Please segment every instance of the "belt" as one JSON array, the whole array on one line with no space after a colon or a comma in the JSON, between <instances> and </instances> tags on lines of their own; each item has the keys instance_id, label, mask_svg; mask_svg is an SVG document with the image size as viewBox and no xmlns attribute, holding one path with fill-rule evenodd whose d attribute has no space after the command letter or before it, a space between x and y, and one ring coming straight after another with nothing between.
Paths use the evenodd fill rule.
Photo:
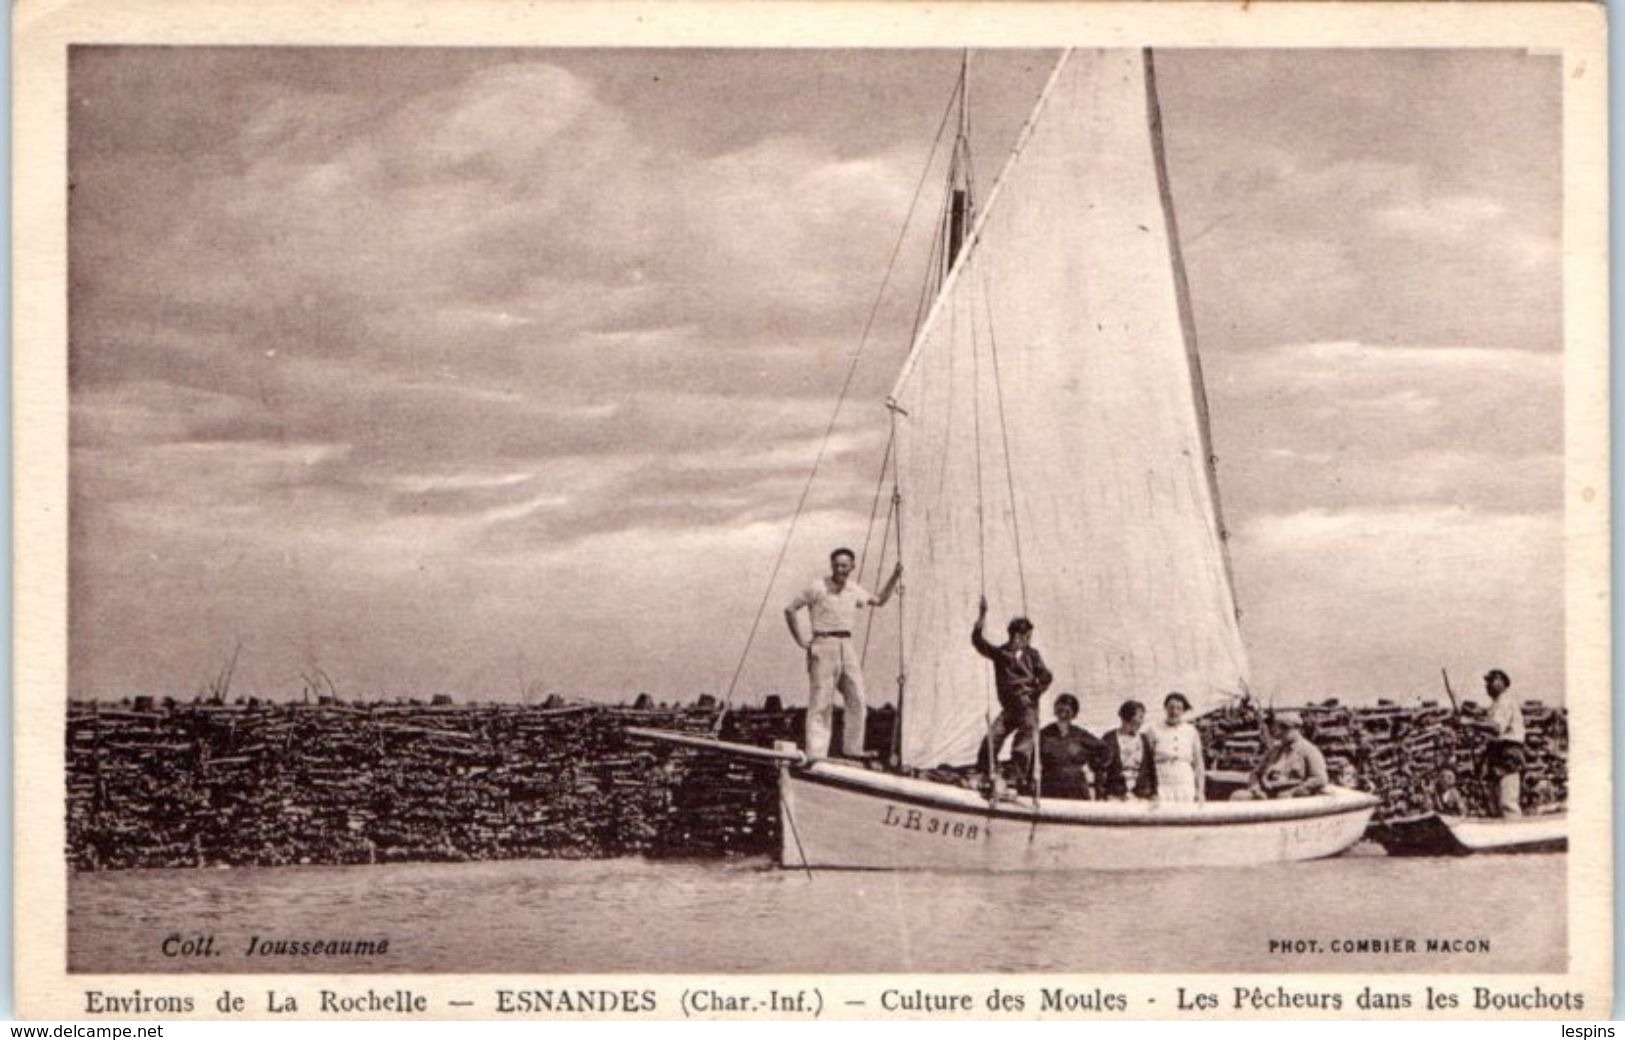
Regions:
<instances>
[{"instance_id":1,"label":"belt","mask_svg":"<svg viewBox=\"0 0 1625 1040\"><path fill-rule=\"evenodd\" d=\"M851 632L842 630L838 631L815 632L812 638L851 638Z\"/></svg>"}]
</instances>

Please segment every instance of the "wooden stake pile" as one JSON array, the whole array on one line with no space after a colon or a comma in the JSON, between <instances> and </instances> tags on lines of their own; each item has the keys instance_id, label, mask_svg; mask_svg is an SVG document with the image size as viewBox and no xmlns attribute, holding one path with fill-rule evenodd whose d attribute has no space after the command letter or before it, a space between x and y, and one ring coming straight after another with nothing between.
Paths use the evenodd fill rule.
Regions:
<instances>
[{"instance_id":1,"label":"wooden stake pile","mask_svg":"<svg viewBox=\"0 0 1625 1040\"><path fill-rule=\"evenodd\" d=\"M623 727L638 724L708 734L717 715L715 708L675 708L370 705L195 705L131 708L73 704L68 718L68 858L75 869L210 865L341 863L546 857L588 858L632 855L755 854L777 847L777 817L771 768L691 750L628 740ZM747 711L730 713L724 737L762 742L795 737L802 713Z\"/></svg>"},{"instance_id":2,"label":"wooden stake pile","mask_svg":"<svg viewBox=\"0 0 1625 1040\"><path fill-rule=\"evenodd\" d=\"M145 697L120 706L73 703L68 714L68 861L77 870L214 865L326 864L518 858L773 854L778 850L779 827L773 766L688 748L630 740L623 731L630 724L710 734L718 714L714 703L686 707L346 704L329 695L316 704L157 704ZM1479 774L1488 728L1482 709L1469 702L1459 717L1440 706L1348 708L1329 703L1302 708L1307 732L1326 753L1334 776L1383 795L1378 820L1434 808L1439 774L1451 768L1471 812L1488 815L1494 796ZM1530 809L1566 798L1566 712L1526 701L1529 758L1524 791ZM1211 766L1248 771L1265 749L1261 714L1250 706L1233 706L1199 720ZM773 707L730 710L719 733L724 739L760 745L801 738L804 712ZM868 748L884 756L892 746L895 712L884 706L870 713Z\"/></svg>"},{"instance_id":3,"label":"wooden stake pile","mask_svg":"<svg viewBox=\"0 0 1625 1040\"><path fill-rule=\"evenodd\" d=\"M1440 810L1445 771L1452 773L1468 815L1494 816L1497 793L1484 772L1485 753L1493 730L1482 706L1469 700L1458 713L1431 701L1411 708L1381 701L1375 707L1346 707L1330 701L1291 709L1304 719L1304 732L1325 755L1333 782L1373 792L1383 797L1375 821ZM1526 812L1565 802L1567 793L1567 710L1525 700L1522 705L1527 732L1523 795ZM1206 715L1197 721L1211 769L1249 771L1258 763L1267 743L1263 712L1251 704L1237 704Z\"/></svg>"}]
</instances>

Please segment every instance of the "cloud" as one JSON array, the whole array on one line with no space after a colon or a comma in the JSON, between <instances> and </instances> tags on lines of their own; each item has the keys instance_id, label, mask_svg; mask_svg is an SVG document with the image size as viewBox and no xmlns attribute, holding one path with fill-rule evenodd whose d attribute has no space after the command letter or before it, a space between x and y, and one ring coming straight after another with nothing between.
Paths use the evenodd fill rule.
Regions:
<instances>
[{"instance_id":1,"label":"cloud","mask_svg":"<svg viewBox=\"0 0 1625 1040\"><path fill-rule=\"evenodd\" d=\"M939 53L720 53L78 48L71 59L72 673L83 690L156 689L217 670L222 649L247 638L244 681L274 693L309 659L365 690L509 692L518 654L550 680L583 691L712 689L731 669L866 323L958 63ZM1335 517L1365 517L1404 552L1437 551L1450 532L1420 517L1463 515L1459 544L1481 546L1485 529L1544 546L1545 527L1494 529L1495 516L1548 516L1561 500L1557 151L1546 65L1499 55L1171 52L1159 59L1180 221L1185 237L1241 580L1270 591L1255 660L1268 664L1327 647L1267 613L1268 601L1317 617L1315 594L1380 608L1370 589L1345 590L1341 551L1383 555ZM821 570L829 544L861 542L887 428L880 404L906 344L930 231L928 196L900 260L770 602ZM988 54L975 97L981 184L988 185L1054 55ZM782 644L746 663L750 689L796 688L798 663ZM1395 668L1407 633L1327 607ZM1456 579L1442 564L1413 574L1404 596L1436 598ZM1531 570L1516 595L1555 595Z\"/></svg>"},{"instance_id":2,"label":"cloud","mask_svg":"<svg viewBox=\"0 0 1625 1040\"><path fill-rule=\"evenodd\" d=\"M1372 343L1460 342L1554 351L1561 345L1560 164L1559 62L1515 53L1421 51L1405 53L1277 51L1266 54L1214 51L1160 68L1174 193L1187 248L1198 327L1205 343L1255 347L1295 341L1353 338ZM1268 114L1238 121L1243 110Z\"/></svg>"},{"instance_id":3,"label":"cloud","mask_svg":"<svg viewBox=\"0 0 1625 1040\"><path fill-rule=\"evenodd\" d=\"M1439 696L1438 667L1445 664L1456 677L1475 675L1496 664L1520 676L1528 696L1560 698L1563 687L1562 518L1560 513L1487 513L1471 509L1412 507L1315 510L1261 516L1239 530L1234 548L1244 631L1251 646L1270 649L1254 657L1258 689L1287 697Z\"/></svg>"},{"instance_id":4,"label":"cloud","mask_svg":"<svg viewBox=\"0 0 1625 1040\"><path fill-rule=\"evenodd\" d=\"M1498 199L1485 195L1454 195L1433 198L1424 203L1412 201L1385 206L1372 211L1369 218L1378 227L1396 234L1421 238L1440 238L1452 243L1463 242L1481 233L1507 215L1509 207Z\"/></svg>"}]
</instances>

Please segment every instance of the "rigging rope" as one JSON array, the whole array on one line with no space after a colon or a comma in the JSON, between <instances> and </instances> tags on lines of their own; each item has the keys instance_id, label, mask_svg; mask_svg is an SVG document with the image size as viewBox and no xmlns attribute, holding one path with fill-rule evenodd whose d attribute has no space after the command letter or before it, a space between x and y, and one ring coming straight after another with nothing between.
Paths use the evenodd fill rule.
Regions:
<instances>
[{"instance_id":1,"label":"rigging rope","mask_svg":"<svg viewBox=\"0 0 1625 1040\"><path fill-rule=\"evenodd\" d=\"M897 503L894 497L888 510L885 525L877 570L883 569L890 540L892 522ZM860 652L860 668L866 667L870 638L876 615L876 611L870 610L867 614L862 648Z\"/></svg>"},{"instance_id":2,"label":"rigging rope","mask_svg":"<svg viewBox=\"0 0 1625 1040\"><path fill-rule=\"evenodd\" d=\"M863 546L858 562L857 570L860 586L863 579L868 550L871 543L874 524L878 513L878 506L884 486L888 466L891 461L896 435L895 423L893 421L878 474ZM873 581L877 583L884 564L884 544L881 559L878 563Z\"/></svg>"},{"instance_id":3,"label":"rigging rope","mask_svg":"<svg viewBox=\"0 0 1625 1040\"><path fill-rule=\"evenodd\" d=\"M826 451L883 301L909 228L956 100L964 90L962 82L951 96L944 110L932 144L889 258L882 281L847 369L841 388L806 482L802 490L766 585L737 664L729 683L713 731L719 732L751 649L778 574L781 569Z\"/></svg>"},{"instance_id":4,"label":"rigging rope","mask_svg":"<svg viewBox=\"0 0 1625 1040\"><path fill-rule=\"evenodd\" d=\"M996 399L1011 511L1011 516L1023 613L1028 611L1028 597L1019 520L1019 512L1014 483L1013 463L1009 446L1009 438L998 358L997 344L987 278L984 271L982 281L984 304L987 313L991 355L993 364Z\"/></svg>"},{"instance_id":5,"label":"rigging rope","mask_svg":"<svg viewBox=\"0 0 1625 1040\"><path fill-rule=\"evenodd\" d=\"M955 240L949 231L949 244L944 248L942 280L946 278L953 265L969 246L969 231L974 225L974 168L970 158L968 93L969 85L967 50L961 65L960 119L948 175L946 222L960 219L961 238ZM976 483L976 515L978 539L979 618L983 619L987 590L984 474L980 417L980 347L973 296L969 316L972 369L971 391L973 410L973 436ZM989 781L998 774L998 747L993 740L995 676L990 667L984 674L984 741ZM964 210L957 214L953 212L954 190L962 174L964 182ZM957 342L958 310L953 308L949 314L949 343ZM974 256L966 259L967 266L977 262ZM990 793L996 798L996 784Z\"/></svg>"},{"instance_id":6,"label":"rigging rope","mask_svg":"<svg viewBox=\"0 0 1625 1040\"><path fill-rule=\"evenodd\" d=\"M986 270L979 269L986 315L1002 449L1011 514L1011 522L1023 616L1030 614L1019 518L1019 510L1015 489L1012 457L1010 452L1008 426L1004 405L996 336ZM1030 764L1035 811L1041 804L1042 764L1042 737L1035 703ZM980 456L980 440L978 436L978 495L981 495ZM972 302L973 346L975 339L975 306ZM978 510L980 518L981 507L979 502ZM1038 823L1035 815L1034 826Z\"/></svg>"},{"instance_id":7,"label":"rigging rope","mask_svg":"<svg viewBox=\"0 0 1625 1040\"><path fill-rule=\"evenodd\" d=\"M975 309L972 305L970 312L970 339L973 368L971 387L973 410L973 434L976 482L976 514L978 534L979 585L979 619L986 621L982 611L986 603L985 503L980 412L979 338L977 332ZM991 663L984 673L984 720L986 727L984 740L989 783L998 775L998 755L1002 741L994 742L994 695L995 675ZM957 338L950 328L950 342ZM997 787L993 785L991 794L996 797ZM956 310L954 322L958 322Z\"/></svg>"},{"instance_id":8,"label":"rigging rope","mask_svg":"<svg viewBox=\"0 0 1625 1040\"><path fill-rule=\"evenodd\" d=\"M985 539L984 480L980 418L979 344L976 332L975 313L973 308L970 315L971 345L973 368L971 387L973 410L973 436L977 495L976 500L976 512L978 535L979 588L984 599L987 591ZM956 339L957 311L950 325L950 336Z\"/></svg>"},{"instance_id":9,"label":"rigging rope","mask_svg":"<svg viewBox=\"0 0 1625 1040\"><path fill-rule=\"evenodd\" d=\"M941 286L947 274L947 245L951 222L951 199L946 194L933 225L933 234L927 255L929 260L917 300L915 318L910 340L911 345L916 342L921 325L929 313L933 303L939 295ZM951 157L948 176L952 178L952 162Z\"/></svg>"},{"instance_id":10,"label":"rigging rope","mask_svg":"<svg viewBox=\"0 0 1625 1040\"><path fill-rule=\"evenodd\" d=\"M892 752L894 760L901 762L900 743L907 675L904 636L906 629L906 589L900 584L896 592L898 596L898 637L897 712L893 727ZM896 472L894 468L894 476L891 515L895 519L897 555L900 562L904 549L900 487L896 481ZM892 412L893 437L895 436L896 413Z\"/></svg>"}]
</instances>

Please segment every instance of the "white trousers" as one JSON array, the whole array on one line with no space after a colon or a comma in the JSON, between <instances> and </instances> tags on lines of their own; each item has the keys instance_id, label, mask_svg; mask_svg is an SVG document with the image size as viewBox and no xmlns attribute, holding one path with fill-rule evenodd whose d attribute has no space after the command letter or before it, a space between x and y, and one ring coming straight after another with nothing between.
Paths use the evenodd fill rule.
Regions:
<instances>
[{"instance_id":1,"label":"white trousers","mask_svg":"<svg viewBox=\"0 0 1625 1040\"><path fill-rule=\"evenodd\" d=\"M1522 815L1521 806L1521 775L1514 771L1500 777L1498 783L1498 798L1501 817L1517 817Z\"/></svg>"},{"instance_id":2,"label":"white trousers","mask_svg":"<svg viewBox=\"0 0 1625 1040\"><path fill-rule=\"evenodd\" d=\"M856 648L851 637L823 637L812 639L807 655L810 689L805 728L805 755L814 759L827 757L831 736L835 691L839 690L844 700L843 751L849 757L859 757L864 751L866 712L864 684Z\"/></svg>"}]
</instances>

